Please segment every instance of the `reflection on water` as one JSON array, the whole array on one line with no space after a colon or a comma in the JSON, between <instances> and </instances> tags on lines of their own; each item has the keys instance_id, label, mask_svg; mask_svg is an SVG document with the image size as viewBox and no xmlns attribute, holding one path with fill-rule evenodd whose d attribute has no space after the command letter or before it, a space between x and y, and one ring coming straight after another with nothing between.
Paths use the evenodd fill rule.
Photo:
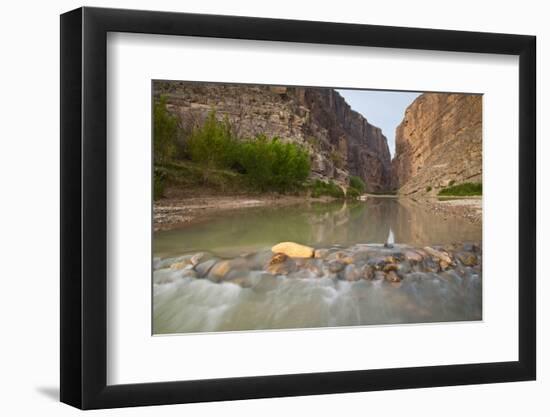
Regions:
<instances>
[{"instance_id":1,"label":"reflection on water","mask_svg":"<svg viewBox=\"0 0 550 417\"><path fill-rule=\"evenodd\" d=\"M390 198L371 198L367 202L347 203L336 202L328 204L314 203L286 207L241 209L220 214L208 221L173 230L157 232L154 236L154 254L161 257L172 256L193 251L206 250L221 256L235 256L246 252L269 248L280 241L292 241L316 247L323 247L336 244L347 245L358 243L384 243L391 237L395 242L418 246L467 241L481 241L481 225L476 225L459 218L447 218L436 216L421 206L410 201Z\"/></svg>"}]
</instances>

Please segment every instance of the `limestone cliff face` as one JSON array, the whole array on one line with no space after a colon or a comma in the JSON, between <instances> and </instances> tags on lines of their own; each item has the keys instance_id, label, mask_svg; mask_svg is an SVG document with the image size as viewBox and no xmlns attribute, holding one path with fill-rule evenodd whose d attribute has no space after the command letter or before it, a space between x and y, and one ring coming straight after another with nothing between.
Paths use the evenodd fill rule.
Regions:
<instances>
[{"instance_id":1,"label":"limestone cliff face","mask_svg":"<svg viewBox=\"0 0 550 417\"><path fill-rule=\"evenodd\" d=\"M383 191L389 189L391 182L391 160L386 139L380 129L370 124L363 116L352 110L336 90L327 88L310 88L255 86L197 83L169 81L154 81L153 95L166 97L168 109L179 116L184 129L188 129L204 120L211 110L215 110L219 118L228 117L238 137L253 137L258 134L264 134L270 137L276 136L283 140L301 144L311 152L312 178L331 179L343 184L347 183L349 175L357 175L364 180L369 191Z\"/></svg>"},{"instance_id":2,"label":"limestone cliff face","mask_svg":"<svg viewBox=\"0 0 550 417\"><path fill-rule=\"evenodd\" d=\"M309 125L310 133L315 137L327 138L330 143L335 144L335 150L343 161L343 167L349 174L361 177L365 182L369 191L384 191L390 188L391 180L391 159L386 138L382 133L381 129L372 125L360 114L352 110L339 93L332 89L311 89L296 89L297 95L310 111L310 121Z\"/></svg>"},{"instance_id":3,"label":"limestone cliff face","mask_svg":"<svg viewBox=\"0 0 550 417\"><path fill-rule=\"evenodd\" d=\"M418 97L407 109L403 120L396 130L396 150L392 165L392 187L399 190L400 194L408 195L417 194L437 194L438 190L447 186L451 183L482 182L482 95L426 93Z\"/></svg>"}]
</instances>

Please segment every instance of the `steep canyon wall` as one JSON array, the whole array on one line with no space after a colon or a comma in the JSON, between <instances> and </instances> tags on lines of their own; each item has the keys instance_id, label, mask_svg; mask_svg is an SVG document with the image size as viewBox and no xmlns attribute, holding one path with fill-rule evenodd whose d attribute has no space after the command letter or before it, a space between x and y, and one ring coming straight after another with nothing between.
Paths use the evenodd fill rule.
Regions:
<instances>
[{"instance_id":1,"label":"steep canyon wall","mask_svg":"<svg viewBox=\"0 0 550 417\"><path fill-rule=\"evenodd\" d=\"M392 164L386 138L378 127L372 125L360 114L352 110L336 90L327 88L277 87L198 83L167 81L154 81L153 86L154 97L166 96L168 109L180 118L182 126L187 129L202 122L211 110L215 110L218 118L228 117L238 137L249 138L262 134L301 144L311 152L312 178L330 179L345 185L350 175L360 176L365 182L369 191L387 191L392 185Z\"/></svg>"},{"instance_id":2,"label":"steep canyon wall","mask_svg":"<svg viewBox=\"0 0 550 417\"><path fill-rule=\"evenodd\" d=\"M426 93L420 96L407 108L403 120L396 130L396 150L392 165L392 188L398 189L400 194L405 195L427 194L434 195L441 189L455 183L482 182L482 95Z\"/></svg>"}]
</instances>

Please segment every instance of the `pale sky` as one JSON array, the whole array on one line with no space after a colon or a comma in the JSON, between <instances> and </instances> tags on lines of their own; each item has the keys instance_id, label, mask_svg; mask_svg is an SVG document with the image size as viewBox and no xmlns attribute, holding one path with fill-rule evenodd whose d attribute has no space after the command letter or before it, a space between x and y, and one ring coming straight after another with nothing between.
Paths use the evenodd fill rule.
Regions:
<instances>
[{"instance_id":1,"label":"pale sky","mask_svg":"<svg viewBox=\"0 0 550 417\"><path fill-rule=\"evenodd\" d=\"M406 109L421 93L409 92L365 90L349 90L339 89L337 90L351 107L353 109L365 117L371 124L381 128L388 141L389 150L393 158L395 149L395 130L402 120Z\"/></svg>"}]
</instances>

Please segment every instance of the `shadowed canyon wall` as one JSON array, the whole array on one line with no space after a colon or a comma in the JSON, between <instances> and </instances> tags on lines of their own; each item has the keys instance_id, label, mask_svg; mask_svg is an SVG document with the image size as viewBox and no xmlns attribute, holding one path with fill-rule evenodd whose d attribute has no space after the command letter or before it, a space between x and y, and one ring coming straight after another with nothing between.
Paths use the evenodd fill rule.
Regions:
<instances>
[{"instance_id":1,"label":"shadowed canyon wall","mask_svg":"<svg viewBox=\"0 0 550 417\"><path fill-rule=\"evenodd\" d=\"M404 195L425 194L435 195L440 189L455 183L482 182L482 95L426 93L418 97L407 109L403 120L396 130L396 152L392 164L392 188L399 189L399 193Z\"/></svg>"},{"instance_id":2,"label":"shadowed canyon wall","mask_svg":"<svg viewBox=\"0 0 550 417\"><path fill-rule=\"evenodd\" d=\"M345 185L350 175L360 176L365 182L369 191L386 191L392 186L391 173L392 169L391 160L386 138L378 127L372 125L360 114L352 110L336 90L324 88L278 87L156 81L153 84L153 95L166 97L168 110L179 116L184 131L204 121L209 112L215 109L218 118L228 117L237 135L246 138L261 134L301 144L311 152L312 178L330 179Z\"/></svg>"}]
</instances>

